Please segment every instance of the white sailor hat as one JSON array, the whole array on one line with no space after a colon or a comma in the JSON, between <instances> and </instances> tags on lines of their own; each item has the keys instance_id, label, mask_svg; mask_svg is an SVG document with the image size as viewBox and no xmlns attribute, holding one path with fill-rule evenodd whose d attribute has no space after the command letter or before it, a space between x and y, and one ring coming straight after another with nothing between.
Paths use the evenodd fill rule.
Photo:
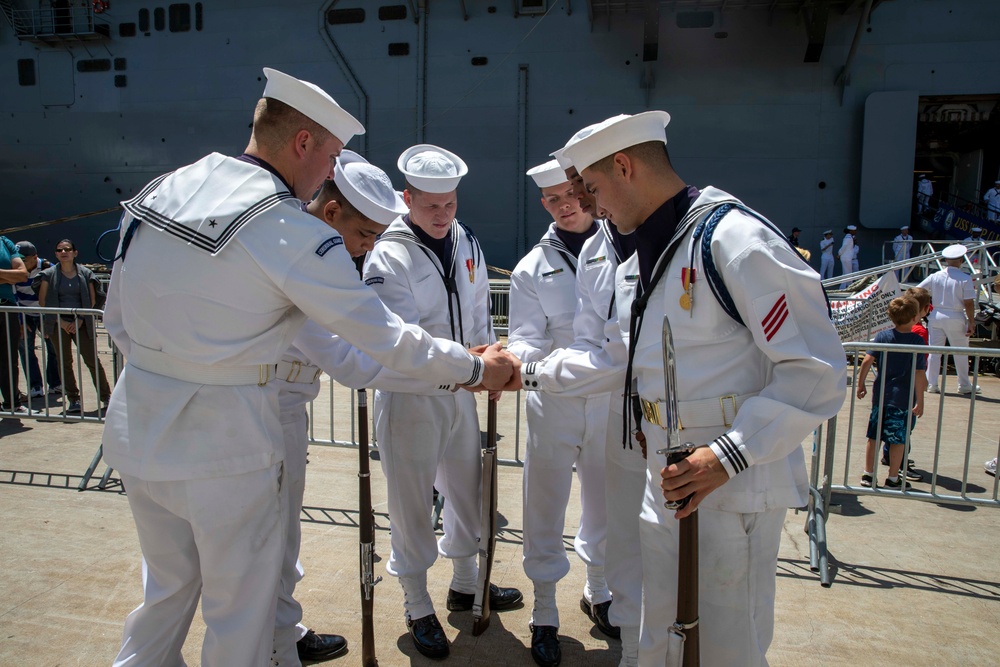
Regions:
<instances>
[{"instance_id":1,"label":"white sailor hat","mask_svg":"<svg viewBox=\"0 0 1000 667\"><path fill-rule=\"evenodd\" d=\"M565 149L573 145L591 134L598 128L613 121L624 119L630 116L626 114L620 114L599 123L592 124L580 130L573 135L562 148L550 154L550 155L556 159L561 168L565 170L573 166L572 162L564 155Z\"/></svg>"},{"instance_id":2,"label":"white sailor hat","mask_svg":"<svg viewBox=\"0 0 1000 667\"><path fill-rule=\"evenodd\" d=\"M612 117L598 124L589 134L563 149L563 159L567 160L581 172L603 158L634 145L654 141L667 142L665 129L671 118L667 112L657 110L637 114Z\"/></svg>"},{"instance_id":3,"label":"white sailor hat","mask_svg":"<svg viewBox=\"0 0 1000 667\"><path fill-rule=\"evenodd\" d=\"M346 145L354 135L365 134L365 127L349 113L339 106L336 101L316 85L303 81L274 69L264 67L263 71L267 79L263 97L275 99L287 104L328 130L339 140Z\"/></svg>"},{"instance_id":4,"label":"white sailor hat","mask_svg":"<svg viewBox=\"0 0 1000 667\"><path fill-rule=\"evenodd\" d=\"M419 190L430 193L448 193L456 190L462 177L468 173L468 166L458 155L439 147L428 144L419 144L409 148L400 155L397 161L397 167L410 185Z\"/></svg>"},{"instance_id":5,"label":"white sailor hat","mask_svg":"<svg viewBox=\"0 0 1000 667\"><path fill-rule=\"evenodd\" d=\"M906 231L910 228L909 227L908 225L904 225L899 228L902 231Z\"/></svg>"},{"instance_id":6,"label":"white sailor hat","mask_svg":"<svg viewBox=\"0 0 1000 667\"><path fill-rule=\"evenodd\" d=\"M979 227L974 227L970 229L971 233L981 233L983 230Z\"/></svg>"},{"instance_id":7,"label":"white sailor hat","mask_svg":"<svg viewBox=\"0 0 1000 667\"><path fill-rule=\"evenodd\" d=\"M334 180L337 187L347 200L352 205L363 215L381 225L389 225L396 217L407 214L408 210L402 199L394 189L391 182L385 172L370 163L357 153L344 149L336 161Z\"/></svg>"},{"instance_id":8,"label":"white sailor hat","mask_svg":"<svg viewBox=\"0 0 1000 667\"><path fill-rule=\"evenodd\" d=\"M849 225L845 228L849 231L856 231L857 229L858 228L854 225Z\"/></svg>"},{"instance_id":9,"label":"white sailor hat","mask_svg":"<svg viewBox=\"0 0 1000 667\"><path fill-rule=\"evenodd\" d=\"M833 233L832 229L828 229L823 232L823 235L832 235Z\"/></svg>"},{"instance_id":10,"label":"white sailor hat","mask_svg":"<svg viewBox=\"0 0 1000 667\"><path fill-rule=\"evenodd\" d=\"M557 160L551 160L543 164L533 167L526 172L526 175L531 177L539 188L544 188L558 185L569 182L566 177L564 168L562 168Z\"/></svg>"},{"instance_id":11,"label":"white sailor hat","mask_svg":"<svg viewBox=\"0 0 1000 667\"><path fill-rule=\"evenodd\" d=\"M967 253L967 247L959 243L956 243L945 248L942 252L942 256L947 259L959 259Z\"/></svg>"}]
</instances>

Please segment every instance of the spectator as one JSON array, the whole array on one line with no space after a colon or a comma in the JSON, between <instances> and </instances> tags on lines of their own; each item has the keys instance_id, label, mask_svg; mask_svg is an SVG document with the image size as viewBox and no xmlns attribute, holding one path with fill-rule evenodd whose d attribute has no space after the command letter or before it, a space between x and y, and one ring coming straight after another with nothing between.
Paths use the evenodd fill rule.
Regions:
<instances>
[{"instance_id":1,"label":"spectator","mask_svg":"<svg viewBox=\"0 0 1000 667\"><path fill-rule=\"evenodd\" d=\"M819 246L821 251L821 267L820 271L821 279L826 280L833 277L834 265L834 256L833 251L834 241L832 229L828 229L823 232L824 237L820 242Z\"/></svg>"},{"instance_id":2,"label":"spectator","mask_svg":"<svg viewBox=\"0 0 1000 667\"><path fill-rule=\"evenodd\" d=\"M40 328L40 315L24 314L23 319L23 333L22 340L18 348L31 399L45 396L42 372L35 351L36 334ZM53 266L48 260L39 258L36 247L28 241L17 242L17 249L22 256L29 277L15 286L18 305L28 308L38 307L38 297L32 285L34 278L43 270ZM47 355L44 375L47 379L50 390L54 392L61 391L58 357L51 340L42 335Z\"/></svg>"},{"instance_id":3,"label":"spectator","mask_svg":"<svg viewBox=\"0 0 1000 667\"><path fill-rule=\"evenodd\" d=\"M58 336L61 365L61 381L68 404L65 409L66 414L81 414L80 392L74 373L74 358L71 342L74 338L98 391L102 407L106 407L111 393L104 370L97 359L96 350L95 324L92 316L61 315L56 318L46 319L45 337ZM97 280L93 272L76 262L78 252L72 240L64 239L57 243L55 250L58 263L39 274L38 302L41 307L90 309L96 307L97 297ZM57 322L61 331L55 331Z\"/></svg>"},{"instance_id":4,"label":"spectator","mask_svg":"<svg viewBox=\"0 0 1000 667\"><path fill-rule=\"evenodd\" d=\"M0 313L0 396L2 396L2 410L15 413L15 416L29 414L29 410L20 405L18 368L16 357L16 350L20 336L20 321L16 314ZM26 279L27 273L22 257L18 252L16 245L4 236L0 236L0 306L16 306L14 285Z\"/></svg>"},{"instance_id":5,"label":"spectator","mask_svg":"<svg viewBox=\"0 0 1000 667\"><path fill-rule=\"evenodd\" d=\"M911 373L913 363L910 353L868 351L862 363L857 383L857 398L862 399L867 393L865 378L878 357L877 371L872 390L872 407L868 424L865 468L861 480L861 486L872 487L877 437L889 445L889 463L885 487L889 489L910 489L910 484L899 478L905 450L905 444L917 418L923 414L925 392L927 385L925 356L921 354L916 358L916 373ZM873 342L879 344L923 345L923 340L911 330L919 312L919 305L914 299L904 297L893 299L888 308L888 314L894 325L894 329L878 332Z\"/></svg>"},{"instance_id":6,"label":"spectator","mask_svg":"<svg viewBox=\"0 0 1000 667\"><path fill-rule=\"evenodd\" d=\"M996 179L993 187L988 190L983 197L987 210L987 219L990 221L997 221L1000 216L1000 179Z\"/></svg>"},{"instance_id":7,"label":"spectator","mask_svg":"<svg viewBox=\"0 0 1000 667\"><path fill-rule=\"evenodd\" d=\"M962 243L969 249L970 260L974 269L979 270L981 256L984 252L982 247L985 242L982 236L982 228L973 226L970 230L970 236L965 238Z\"/></svg>"},{"instance_id":8,"label":"spectator","mask_svg":"<svg viewBox=\"0 0 1000 667\"><path fill-rule=\"evenodd\" d=\"M926 174L922 174L918 181L917 189L918 211L918 215L923 215L923 213L929 209L929 205L930 199L933 194L933 185Z\"/></svg>"},{"instance_id":9,"label":"spectator","mask_svg":"<svg viewBox=\"0 0 1000 667\"><path fill-rule=\"evenodd\" d=\"M800 247L799 236L801 229L795 227L791 230L791 234L788 238L789 243L797 248Z\"/></svg>"},{"instance_id":10,"label":"spectator","mask_svg":"<svg viewBox=\"0 0 1000 667\"><path fill-rule=\"evenodd\" d=\"M967 347L976 325L974 317L975 287L970 276L959 268L968 249L963 245L956 243L944 249L942 253L946 267L923 280L918 286L927 289L931 294L933 303L937 304L930 319L930 346L943 346L946 340L954 347ZM967 355L955 355L954 359L960 394L981 393L980 387L969 380ZM938 377L941 372L941 354L931 354L928 361L928 392L938 393Z\"/></svg>"}]
</instances>

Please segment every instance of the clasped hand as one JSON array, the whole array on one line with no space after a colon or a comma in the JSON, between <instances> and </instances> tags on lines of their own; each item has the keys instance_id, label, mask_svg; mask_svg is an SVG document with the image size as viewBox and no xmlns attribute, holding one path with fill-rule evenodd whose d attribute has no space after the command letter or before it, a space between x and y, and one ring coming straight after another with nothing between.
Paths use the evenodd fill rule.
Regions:
<instances>
[{"instance_id":1,"label":"clasped hand","mask_svg":"<svg viewBox=\"0 0 1000 667\"><path fill-rule=\"evenodd\" d=\"M495 400L500 396L493 392L506 391L515 391L521 389L520 369L522 364L519 359L504 349L500 343L495 343L491 345L481 345L470 349L471 353L481 357L484 365L482 383L475 387L465 387L472 391L480 391L484 389L491 391L490 399Z\"/></svg>"}]
</instances>

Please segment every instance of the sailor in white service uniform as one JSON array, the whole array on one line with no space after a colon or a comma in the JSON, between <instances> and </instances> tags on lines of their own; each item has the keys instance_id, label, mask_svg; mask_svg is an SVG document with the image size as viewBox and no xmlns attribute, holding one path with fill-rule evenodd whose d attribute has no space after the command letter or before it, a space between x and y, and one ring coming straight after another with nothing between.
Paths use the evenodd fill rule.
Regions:
<instances>
[{"instance_id":1,"label":"sailor in white service uniform","mask_svg":"<svg viewBox=\"0 0 1000 667\"><path fill-rule=\"evenodd\" d=\"M835 242L831 228L823 232L823 238L819 244L821 252L821 266L820 271L821 279L825 280L833 277L834 267L834 260L833 247Z\"/></svg>"},{"instance_id":2,"label":"sailor in white service uniform","mask_svg":"<svg viewBox=\"0 0 1000 667\"><path fill-rule=\"evenodd\" d=\"M267 85L254 115L253 132L245 154L238 159L215 154L156 179L124 205L120 259L115 262L105 315L108 330L128 361L111 397L103 438L104 456L122 477L142 548L144 601L127 619L116 666L182 665L181 649L200 596L206 629L201 658L203 667L268 665L272 654L277 590L285 546L286 508L282 500L284 445L273 371L307 316L396 370L432 377L435 382L503 387L515 364L498 349L489 349L480 360L403 322L380 303L375 293L360 283L340 236L299 207L328 177L344 143L364 128L318 87L266 68Z\"/></svg>"},{"instance_id":3,"label":"sailor in white service uniform","mask_svg":"<svg viewBox=\"0 0 1000 667\"><path fill-rule=\"evenodd\" d=\"M853 272L853 268L855 256L855 245L854 241L857 228L853 225L848 225L845 229L841 247L838 252L842 270L842 275L846 275ZM840 284L840 289L846 289L850 283L845 281Z\"/></svg>"},{"instance_id":4,"label":"sailor in white service uniform","mask_svg":"<svg viewBox=\"0 0 1000 667\"><path fill-rule=\"evenodd\" d=\"M475 394L455 390L454 384L424 380L398 380L389 392L385 384L378 383L374 401L375 431L388 488L388 510L391 528L391 552L386 572L399 578L403 590L405 618L416 649L425 656L443 659L450 651L427 589L427 573L439 553L452 561L453 575L447 601L449 611L471 610L477 583L481 513L481 441ZM374 288L388 308L406 321L472 348L495 341L490 314L487 268L480 244L468 228L456 220L458 183L469 169L457 154L425 143L403 151L396 164L407 180L404 198L410 213L393 221L371 251L364 272L365 282ZM429 509L434 487L447 499L442 516L444 536L436 543ZM490 608L500 610L519 604L522 598L519 590L491 586Z\"/></svg>"},{"instance_id":5,"label":"sailor in white service uniform","mask_svg":"<svg viewBox=\"0 0 1000 667\"><path fill-rule=\"evenodd\" d=\"M662 665L667 658L669 629L676 616L678 519L700 510L700 595L701 661L709 665L764 665L773 630L776 559L786 508L804 505L808 488L801 442L819 423L836 413L844 400L844 356L817 276L771 224L763 222L731 196L710 186L701 192L684 184L673 170L665 149L667 113L654 111L610 122L563 151L584 177L585 185L622 233L635 233L637 252L617 269L616 301L637 283L641 295L632 306L643 314L633 323L622 321L623 308L617 307L621 326L635 329L629 342L636 387L643 405L648 471L641 521L643 604L639 665ZM666 447L662 321L669 316L675 344L682 439L701 445L687 459L668 467L660 450ZM721 306L708 283L706 263L729 294L732 315ZM524 388L536 389L545 364L521 366ZM690 505L676 513L664 509L664 499L680 500L691 495ZM583 369L577 365L572 372L582 382ZM701 253L706 233L708 251Z\"/></svg>"},{"instance_id":6,"label":"sailor in white service uniform","mask_svg":"<svg viewBox=\"0 0 1000 667\"><path fill-rule=\"evenodd\" d=\"M285 456L283 493L287 494L288 526L276 615L274 646L275 662L282 666L299 667L300 660L319 661L337 657L347 649L347 641L339 635L317 633L302 625L302 607L294 597L294 588L305 574L298 559L301 534L300 516L305 485L308 438L308 416L306 407L319 393L321 372L325 372L336 382L355 389L368 386L382 368L380 364L310 320L305 324L278 363L275 381L279 390L280 419L284 435ZM345 249L352 258L360 257L373 248L375 239L395 217L406 212L405 204L395 192L387 175L353 151L344 150L337 159L333 180L326 181L317 196L306 207L307 211L327 224L341 236Z\"/></svg>"},{"instance_id":7,"label":"sailor in white service uniform","mask_svg":"<svg viewBox=\"0 0 1000 667\"><path fill-rule=\"evenodd\" d=\"M641 597L641 553L639 545L639 516L645 482L645 462L637 441L623 445L623 374L613 376L603 389L612 392L605 439L605 477L607 520L605 559L605 576L613 598L608 614L609 623L618 628L623 648L619 667L637 666ZM624 351L620 328L613 316L615 303L615 273L619 264L634 253L634 235L623 236L609 220L599 220L600 231L585 242L579 256L577 279L578 304L574 320L575 343L565 351L597 351L613 343ZM582 178L560 149L553 154L568 177L584 212L598 212L594 199L584 188ZM593 125L573 135L568 146L589 134ZM593 387L588 391L598 393Z\"/></svg>"},{"instance_id":8,"label":"sailor in white service uniform","mask_svg":"<svg viewBox=\"0 0 1000 667\"><path fill-rule=\"evenodd\" d=\"M606 619L611 597L604 575L605 534L607 525L604 483L605 436L610 397L606 393L587 398L553 396L534 391L526 397L527 438L523 482L524 571L535 587L532 615L532 656L538 665L557 665L560 659L556 635L559 622L555 586L571 569L562 538L575 463L580 489L582 513L574 542L576 552L588 567L581 605L605 633L619 634ZM511 276L508 351L521 359L522 364L540 360L554 349L570 346L574 339L573 323L576 310L576 277L581 246L599 230L591 215L583 212L563 169L554 159L527 172L541 190L541 203L553 220L539 242L518 262Z\"/></svg>"},{"instance_id":9,"label":"sailor in white service uniform","mask_svg":"<svg viewBox=\"0 0 1000 667\"><path fill-rule=\"evenodd\" d=\"M897 262L906 260L910 258L911 248L913 244L913 238L909 233L909 229L908 225L900 226L900 233L893 240L892 249L893 247L893 261ZM897 277L901 280L906 280L910 272L910 267L897 271Z\"/></svg>"}]
</instances>

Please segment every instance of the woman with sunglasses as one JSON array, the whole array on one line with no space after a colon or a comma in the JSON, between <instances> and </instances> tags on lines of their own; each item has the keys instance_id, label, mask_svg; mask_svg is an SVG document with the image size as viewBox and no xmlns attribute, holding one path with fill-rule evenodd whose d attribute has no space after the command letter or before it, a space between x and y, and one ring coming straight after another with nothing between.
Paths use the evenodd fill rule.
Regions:
<instances>
[{"instance_id":1,"label":"woman with sunglasses","mask_svg":"<svg viewBox=\"0 0 1000 667\"><path fill-rule=\"evenodd\" d=\"M99 393L102 405L106 406L111 393L104 370L96 358L95 324L92 316L61 315L57 318L46 318L46 337L56 337L61 360L62 387L68 403L66 414L77 414L81 412L80 393L74 374L74 359L71 343L74 339ZM38 293L40 307L89 309L95 307L97 291L97 280L93 272L76 262L78 252L72 240L65 239L56 243L55 254L59 263L41 272ZM57 322L61 331L56 331L55 326Z\"/></svg>"}]
</instances>

